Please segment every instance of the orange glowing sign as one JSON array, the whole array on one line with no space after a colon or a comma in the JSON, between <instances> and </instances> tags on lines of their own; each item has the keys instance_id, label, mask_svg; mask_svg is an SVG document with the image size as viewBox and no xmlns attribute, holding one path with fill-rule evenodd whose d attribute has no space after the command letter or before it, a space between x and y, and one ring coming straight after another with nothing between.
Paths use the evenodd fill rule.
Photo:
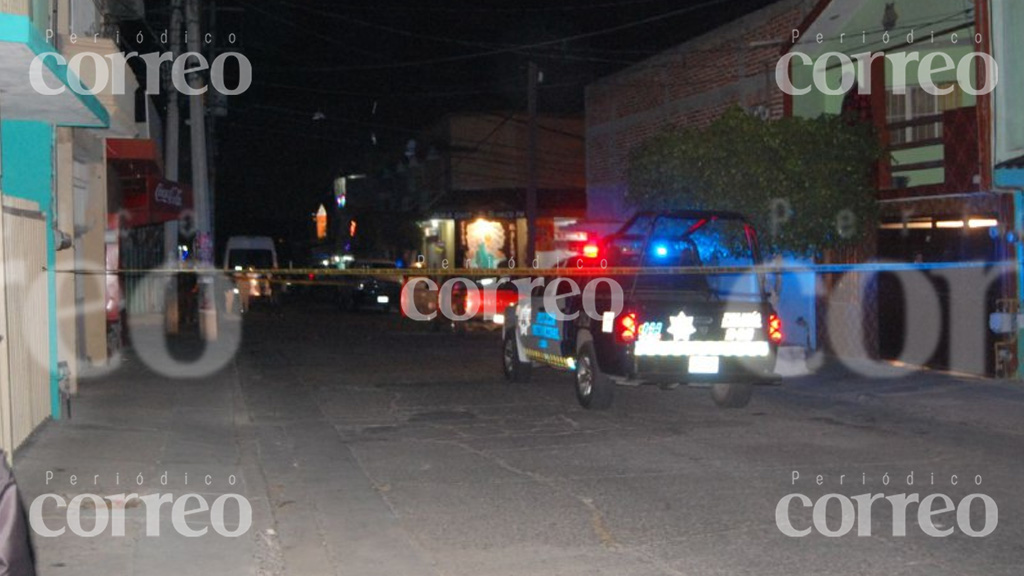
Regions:
<instances>
[{"instance_id":1,"label":"orange glowing sign","mask_svg":"<svg viewBox=\"0 0 1024 576\"><path fill-rule=\"evenodd\" d=\"M326 238L327 234L327 213L324 206L320 205L314 219L316 227L316 235L318 240L322 240Z\"/></svg>"}]
</instances>

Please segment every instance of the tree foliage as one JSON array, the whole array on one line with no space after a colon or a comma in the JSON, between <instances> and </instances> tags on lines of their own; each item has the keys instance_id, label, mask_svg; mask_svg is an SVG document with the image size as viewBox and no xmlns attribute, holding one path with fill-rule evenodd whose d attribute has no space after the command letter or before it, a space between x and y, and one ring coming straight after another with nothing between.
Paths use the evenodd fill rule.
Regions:
<instances>
[{"instance_id":1,"label":"tree foliage","mask_svg":"<svg viewBox=\"0 0 1024 576\"><path fill-rule=\"evenodd\" d=\"M861 123L852 123L838 116L823 116L816 119L790 118L765 122L736 107L704 129L668 129L650 138L633 151L629 160L629 201L640 209L704 209L738 211L748 217L759 230L762 243L769 251L815 256L825 250L859 243L877 222L877 207L873 182L873 167L881 152L871 126Z\"/></svg>"}]
</instances>

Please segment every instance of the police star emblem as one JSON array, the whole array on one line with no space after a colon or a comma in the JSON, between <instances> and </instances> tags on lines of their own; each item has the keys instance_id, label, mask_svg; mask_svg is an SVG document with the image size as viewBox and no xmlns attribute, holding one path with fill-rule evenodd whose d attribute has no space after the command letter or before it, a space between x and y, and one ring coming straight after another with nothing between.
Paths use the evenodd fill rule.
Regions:
<instances>
[{"instance_id":1,"label":"police star emblem","mask_svg":"<svg viewBox=\"0 0 1024 576\"><path fill-rule=\"evenodd\" d=\"M517 310L517 315L518 327L521 335L526 336L529 332L530 320L532 311L532 307L530 303L522 303Z\"/></svg>"},{"instance_id":2,"label":"police star emblem","mask_svg":"<svg viewBox=\"0 0 1024 576\"><path fill-rule=\"evenodd\" d=\"M694 325L694 318L686 315L685 312L681 312L677 315L669 318L670 322L670 326L666 331L673 336L675 341L689 341L691 336L697 331Z\"/></svg>"}]
</instances>

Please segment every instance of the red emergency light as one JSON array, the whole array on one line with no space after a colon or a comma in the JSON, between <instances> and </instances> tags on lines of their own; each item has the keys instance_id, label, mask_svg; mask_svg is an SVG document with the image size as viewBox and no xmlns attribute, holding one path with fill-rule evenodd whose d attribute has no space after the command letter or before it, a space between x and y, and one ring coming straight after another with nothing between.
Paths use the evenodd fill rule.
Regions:
<instances>
[{"instance_id":1,"label":"red emergency light","mask_svg":"<svg viewBox=\"0 0 1024 576\"><path fill-rule=\"evenodd\" d=\"M768 327L768 331L769 339L772 343L777 345L782 343L784 336L782 329L782 324L781 320L777 314L774 313L770 315Z\"/></svg>"},{"instance_id":2,"label":"red emergency light","mask_svg":"<svg viewBox=\"0 0 1024 576\"><path fill-rule=\"evenodd\" d=\"M618 338L621 342L630 343L635 342L637 338L638 329L637 314L630 312L619 317L619 326L617 332Z\"/></svg>"}]
</instances>

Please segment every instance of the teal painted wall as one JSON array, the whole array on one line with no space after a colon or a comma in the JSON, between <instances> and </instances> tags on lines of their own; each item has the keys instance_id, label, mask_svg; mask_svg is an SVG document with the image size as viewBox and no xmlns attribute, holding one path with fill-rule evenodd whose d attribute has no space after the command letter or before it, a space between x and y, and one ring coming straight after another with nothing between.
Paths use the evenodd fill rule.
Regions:
<instances>
[{"instance_id":1,"label":"teal painted wall","mask_svg":"<svg viewBox=\"0 0 1024 576\"><path fill-rule=\"evenodd\" d=\"M46 31L49 26L52 11L51 0L30 0L30 17L32 24L40 34L45 36Z\"/></svg>"},{"instance_id":2,"label":"teal painted wall","mask_svg":"<svg viewBox=\"0 0 1024 576\"><path fill-rule=\"evenodd\" d=\"M49 212L52 193L53 127L45 123L25 121L5 120L0 127L0 134L2 134L3 168L2 186L5 194L37 202L41 211Z\"/></svg>"},{"instance_id":3,"label":"teal painted wall","mask_svg":"<svg viewBox=\"0 0 1024 576\"><path fill-rule=\"evenodd\" d=\"M3 175L0 181L4 194L38 203L38 209L46 215L47 230L52 229L53 216L51 200L53 193L53 158L54 128L48 124L37 122L6 120L0 124ZM54 418L59 418L60 412L57 344L58 340L56 309L56 279L54 270L56 258L53 234L46 234L47 249L48 321L50 328L50 344L51 414Z\"/></svg>"},{"instance_id":4,"label":"teal painted wall","mask_svg":"<svg viewBox=\"0 0 1024 576\"><path fill-rule=\"evenodd\" d=\"M995 180L997 186L1011 188L1024 188L1024 169L1003 169L995 171Z\"/></svg>"}]
</instances>

